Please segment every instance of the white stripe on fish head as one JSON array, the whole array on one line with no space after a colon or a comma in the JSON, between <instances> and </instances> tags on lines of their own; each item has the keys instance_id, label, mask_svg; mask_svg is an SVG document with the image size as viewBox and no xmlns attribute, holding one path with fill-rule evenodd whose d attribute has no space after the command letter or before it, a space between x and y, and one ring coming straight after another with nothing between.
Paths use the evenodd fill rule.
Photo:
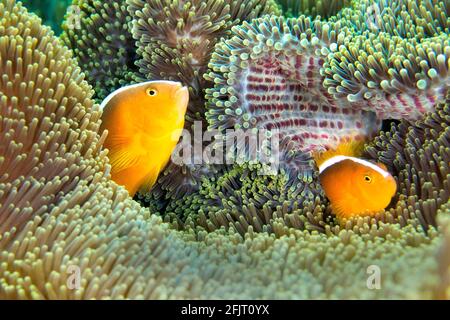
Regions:
<instances>
[{"instance_id":1,"label":"white stripe on fish head","mask_svg":"<svg viewBox=\"0 0 450 320\"><path fill-rule=\"evenodd\" d=\"M153 81L149 81L141 83L129 85L118 89L116 90L106 97L100 105L100 110L102 110L103 111L106 106L114 97L123 92L129 89L138 88L142 86L146 86L148 85L157 83L160 84L164 83L172 85L181 84L180 82L161 80L157 80Z\"/></svg>"},{"instance_id":2,"label":"white stripe on fish head","mask_svg":"<svg viewBox=\"0 0 450 320\"><path fill-rule=\"evenodd\" d=\"M323 163L319 168L319 172L322 173L328 168L338 163L346 160L350 160L354 162L365 166L381 174L384 178L389 177L390 173L371 162L369 161L353 157L343 156L334 156Z\"/></svg>"}]
</instances>

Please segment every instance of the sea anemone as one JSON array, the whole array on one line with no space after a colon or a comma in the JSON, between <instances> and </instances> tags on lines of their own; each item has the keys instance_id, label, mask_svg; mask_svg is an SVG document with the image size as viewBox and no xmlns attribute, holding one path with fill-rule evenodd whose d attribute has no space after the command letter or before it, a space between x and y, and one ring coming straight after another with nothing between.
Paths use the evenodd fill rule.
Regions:
<instances>
[{"instance_id":1,"label":"sea anemone","mask_svg":"<svg viewBox=\"0 0 450 320\"><path fill-rule=\"evenodd\" d=\"M450 4L449 0L398 0L394 1L386 0L358 0L353 2L352 8L346 8L331 18L337 20L346 19L353 22L359 32L369 31L375 33L386 33L392 36L398 36L404 38L421 38L434 37L443 34L448 34L450 29Z\"/></svg>"},{"instance_id":2,"label":"sea anemone","mask_svg":"<svg viewBox=\"0 0 450 320\"><path fill-rule=\"evenodd\" d=\"M187 119L191 121L202 121L204 110L203 90L210 86L203 77L215 45L223 37L228 36L230 29L234 26L266 14L279 14L278 8L274 0L253 0L249 1L237 0L214 1L186 0L174 1L164 0L127 0L129 11L133 20L133 35L137 42L137 51L140 57L137 64L143 77L149 79L157 78L180 81L189 86L191 91L191 101L189 107Z\"/></svg>"},{"instance_id":3,"label":"sea anemone","mask_svg":"<svg viewBox=\"0 0 450 320\"><path fill-rule=\"evenodd\" d=\"M435 105L445 98L445 93L450 85L450 44L448 35L443 35L419 41L415 39L405 39L383 33L377 34L370 34L356 37L346 45L342 45L334 52L330 54L322 70L322 74L325 78L324 84L328 89L329 94L338 99L347 98L349 102L360 103L364 109L374 111L379 119L401 119L406 118L412 120L420 119L425 113L433 110Z\"/></svg>"},{"instance_id":4,"label":"sea anemone","mask_svg":"<svg viewBox=\"0 0 450 320\"><path fill-rule=\"evenodd\" d=\"M419 109L413 111L406 103L377 108L373 105L364 105L355 99L348 99L345 93L333 100L321 86L323 79L310 68L310 73L303 71L301 62L302 58L320 67L321 63L313 60L316 54L318 59L339 47L345 48L354 38L346 33L352 30L343 26L303 17L286 21L278 17L266 17L233 29L234 37L219 44L210 64L211 70L207 77L215 82L215 88L207 90L208 110L206 114L211 130L262 128L286 130L285 136L298 145L297 150L303 150L324 144L296 139L296 135L302 133L301 127L295 126L297 108L316 104L321 99L335 103L337 107L375 111L380 119L402 117L403 121L388 134L382 133L374 142L378 149L370 145L368 158L388 165L397 164L396 170L390 170L400 183L399 195L386 212L374 213L374 222L379 221L422 227L426 231L436 224L436 215L440 207L448 201L449 188L448 184L448 104L438 102L444 98L428 97L426 107L421 105L422 98L418 96L414 101ZM352 228L357 221L341 221L337 225L329 219L329 204L321 198L312 205L307 202L292 200L287 204L282 200L266 206L258 202L265 197L248 197L248 201L233 200L245 197L245 190L236 189L236 194L226 194L216 185L220 179L205 183L199 194L187 199L186 204L179 204L166 215L168 221L176 221L179 226L185 220L190 227L201 227L207 230L233 226L240 232L245 232L250 225L256 230L268 230L260 227L262 220L272 225L274 220L288 226L295 225L301 229L339 232L341 227ZM440 46L437 38L423 40L416 56L422 56L427 48L430 64L437 71L429 85L436 83L439 89L431 91L445 98L447 62L441 62L439 51L446 50L446 36L439 36L444 44ZM300 101L295 100L295 94L285 94L286 83L292 79L298 84ZM273 194L268 182L263 182L260 194ZM379 40L372 35L367 41L390 41L392 37L379 34ZM180 218L180 213L195 212L192 219ZM380 144L389 149L389 160L381 149ZM320 108L314 110L314 120L321 115ZM313 165L302 169L306 172L315 172ZM245 177L252 171L247 168L239 175ZM371 76L376 77L378 69L369 71ZM305 208L292 206L297 203L303 203ZM223 199L224 203L215 202L210 199ZM413 120L420 117L422 121L414 124ZM370 54L370 44L364 47ZM294 36L301 33L302 41ZM298 63L294 66L289 64L290 60ZM414 94L414 87L407 93ZM398 72L404 76L408 74L403 71ZM421 154L421 160L413 160ZM342 137L337 136L335 141L340 141ZM440 58L433 59L433 53ZM359 53L364 58L364 50ZM420 140L416 135L421 132ZM309 217L307 224L304 217ZM398 131L404 134L393 134Z\"/></svg>"},{"instance_id":5,"label":"sea anemone","mask_svg":"<svg viewBox=\"0 0 450 320\"><path fill-rule=\"evenodd\" d=\"M448 224L444 216L437 229L430 227L427 233L419 226L388 223L371 226L362 218L351 228L343 228L337 233L300 230L277 223L272 224L274 232L255 232L251 225L243 237L232 228L209 233L197 230L176 231L130 199L126 191L110 180L106 150L101 149L104 136L98 133L100 122L98 109L91 98L93 93L69 51L37 17L12 0L0 0L0 90L2 94L0 103L0 299L235 299L303 299L446 298L448 290L448 256L441 253L448 248ZM367 281L370 266L382 270L382 287L378 290L368 290ZM429 117L442 120L448 109L440 107L439 115ZM442 216L448 214L448 202L439 209ZM433 130L439 127L433 122Z\"/></svg>"},{"instance_id":6,"label":"sea anemone","mask_svg":"<svg viewBox=\"0 0 450 320\"><path fill-rule=\"evenodd\" d=\"M36 13L42 17L44 24L51 26L55 33L59 34L61 31L61 24L64 18L66 11L67 6L72 0L23 0L22 3L30 10Z\"/></svg>"},{"instance_id":7,"label":"sea anemone","mask_svg":"<svg viewBox=\"0 0 450 320\"><path fill-rule=\"evenodd\" d=\"M223 227L230 228L243 235L251 228L253 232L266 232L282 235L292 228L300 230L318 231L322 233L338 235L344 230L351 230L361 235L371 230L377 230L385 224L397 224L404 228L410 226L428 232L438 225L436 221L439 212L444 212L450 196L450 128L450 93L446 103L438 104L435 111L427 114L421 121L413 122L405 120L393 125L390 131L381 133L365 149L365 157L376 162L385 164L398 182L398 193L387 210L372 214L368 217L336 221L328 202L319 191L316 172L312 170L312 176L302 179L291 169L308 166L307 161L301 166L297 163L289 169L282 168L277 176L258 176L258 166L236 165L218 174L215 179L204 179L199 192L169 205L163 209L158 208L165 220L178 229L215 231ZM290 163L286 158L281 158L281 164ZM301 173L306 174L307 170Z\"/></svg>"},{"instance_id":8,"label":"sea anemone","mask_svg":"<svg viewBox=\"0 0 450 320\"><path fill-rule=\"evenodd\" d=\"M66 17L63 27L64 33L60 36L64 42L73 52L80 66L87 75L87 80L95 88L95 97L99 102L116 89L133 82L137 71L135 64L137 59L135 43L130 32L130 26L131 18L128 13L125 0L109 0L105 1L93 0L73 0L71 8L79 8L79 11L72 9Z\"/></svg>"},{"instance_id":9,"label":"sea anemone","mask_svg":"<svg viewBox=\"0 0 450 320\"><path fill-rule=\"evenodd\" d=\"M399 191L397 213L406 217L416 217L426 230L431 225L436 227L436 216L439 208L449 202L450 190L450 93L448 93L446 103L441 103L436 106L436 111L428 114L421 120L415 123L407 120L402 120L399 125L394 125L389 132L381 133L367 148L367 154L370 158L385 164L389 170L398 179ZM401 206L404 210L398 210Z\"/></svg>"},{"instance_id":10,"label":"sea anemone","mask_svg":"<svg viewBox=\"0 0 450 320\"><path fill-rule=\"evenodd\" d=\"M307 15L313 17L319 16L325 19L335 15L343 8L351 4L351 0L278 0L278 2L281 6L283 10L283 15L289 17L297 17L303 15Z\"/></svg>"},{"instance_id":11,"label":"sea anemone","mask_svg":"<svg viewBox=\"0 0 450 320\"><path fill-rule=\"evenodd\" d=\"M381 119L404 118L415 120L420 119L425 112L432 111L436 104L443 101L447 89L450 85L449 68L449 51L450 1L417 1L405 0L395 1L379 0L375 1L362 0L354 2L353 8L346 8L332 19L353 27L353 37L332 51L325 62L322 74L326 79L324 83L331 95L336 98L346 98L352 102L359 103L367 109L375 111Z\"/></svg>"},{"instance_id":12,"label":"sea anemone","mask_svg":"<svg viewBox=\"0 0 450 320\"><path fill-rule=\"evenodd\" d=\"M442 213L439 217L441 221L441 230L444 235L444 240L442 245L438 252L439 262L438 272L439 272L441 280L435 294L435 298L445 300L450 300L450 235L450 218L443 214L450 212L450 202L446 202L448 203L442 207Z\"/></svg>"},{"instance_id":13,"label":"sea anemone","mask_svg":"<svg viewBox=\"0 0 450 320\"><path fill-rule=\"evenodd\" d=\"M20 230L34 216L38 216L53 208L53 204L59 203L81 181L91 182L98 180L101 175L99 169L106 164L106 159L93 160L91 156L100 153L102 139L97 135L100 112L90 111L94 103L89 98L93 93L87 83L83 81L81 71L71 57L70 51L61 45L48 28L41 28L38 16L26 14L20 5L14 6L10 0L1 3L1 22L0 68L3 80L0 82L1 106L0 182L2 186L0 195L2 211L0 229L4 232L14 229ZM47 176L51 171L52 177Z\"/></svg>"},{"instance_id":14,"label":"sea anemone","mask_svg":"<svg viewBox=\"0 0 450 320\"><path fill-rule=\"evenodd\" d=\"M208 69L208 64L215 45L222 38L228 36L232 27L246 21L269 13L278 14L279 10L274 0L253 0L249 1L235 0L216 1L182 0L174 2L167 0L160 1L152 0L127 0L128 9L133 22L132 32L136 42L139 58L136 63L140 72L138 79L162 79L180 81L190 87L190 101L186 118L186 127L191 133L196 129L203 132L199 125L206 129L204 117L205 105L204 90L213 85L202 76ZM158 199L179 199L198 190L201 178L205 175L212 176L217 172L215 168L204 164L180 165L171 162L166 169L156 185L154 193ZM155 196L154 195L140 195L141 199Z\"/></svg>"},{"instance_id":15,"label":"sea anemone","mask_svg":"<svg viewBox=\"0 0 450 320\"><path fill-rule=\"evenodd\" d=\"M307 154L293 149L293 144L286 145L282 144L279 156L280 167L272 171L262 163L253 163L244 162L224 167L212 177L204 176L201 181L200 190L177 201L173 201L163 208L157 208L165 220L176 224L176 228L185 228L189 226L195 228L199 226L204 228L210 232L223 227L227 229L232 226L243 236L251 226L255 232L272 232L272 212L280 208L285 211L294 211L300 208L307 207L311 203L317 203L323 200L323 195L317 181L317 173L311 170L314 161Z\"/></svg>"}]
</instances>

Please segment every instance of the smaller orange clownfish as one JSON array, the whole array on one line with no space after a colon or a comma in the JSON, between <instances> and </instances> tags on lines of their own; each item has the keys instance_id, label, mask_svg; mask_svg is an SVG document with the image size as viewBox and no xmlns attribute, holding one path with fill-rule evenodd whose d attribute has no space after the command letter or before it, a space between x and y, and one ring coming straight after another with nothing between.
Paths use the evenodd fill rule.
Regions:
<instances>
[{"instance_id":1,"label":"smaller orange clownfish","mask_svg":"<svg viewBox=\"0 0 450 320\"><path fill-rule=\"evenodd\" d=\"M112 180L126 188L132 197L140 190L146 192L151 190L159 175L166 165L181 136L185 121L185 116L189 100L189 93L188 88L177 82L165 81L151 81L125 87L115 91L104 100L100 107L103 111L101 130L109 130L104 146L110 150L108 155L111 165L111 174Z\"/></svg>"},{"instance_id":2,"label":"smaller orange clownfish","mask_svg":"<svg viewBox=\"0 0 450 320\"><path fill-rule=\"evenodd\" d=\"M358 157L362 148L362 143L343 143L337 149L327 151L316 156L315 159L319 169L319 179L327 197L330 200L333 211L339 219L357 216L363 216L372 215L386 208L390 203L397 190L397 184L394 178L388 171L385 165L368 161Z\"/></svg>"}]
</instances>

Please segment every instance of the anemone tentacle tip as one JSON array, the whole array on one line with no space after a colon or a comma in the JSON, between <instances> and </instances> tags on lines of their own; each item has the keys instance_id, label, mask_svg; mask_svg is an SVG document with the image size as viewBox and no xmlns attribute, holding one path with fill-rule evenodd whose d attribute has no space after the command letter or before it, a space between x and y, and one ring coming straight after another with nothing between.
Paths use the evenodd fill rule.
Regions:
<instances>
[{"instance_id":1,"label":"anemone tentacle tip","mask_svg":"<svg viewBox=\"0 0 450 320\"><path fill-rule=\"evenodd\" d=\"M450 96L448 92L448 1L376 0L345 1L345 8L331 8L336 1L297 1L307 15L292 19L277 16L280 12L274 1L255 0L238 7L240 0L209 1L181 0L177 3L202 4L194 10L216 11L214 24L203 16L191 17L208 36L199 44L203 53L212 53L211 59L197 56L198 47L179 46L189 63L199 62L201 71L179 65L182 71L172 73L179 60L171 61L173 37L161 37L153 58L145 45L150 40L142 30L159 24L132 18L144 16L157 20L178 9L164 0L137 0L117 1L73 0L82 7L81 29L69 31L59 39L20 3L13 0L0 0L0 207L0 299L389 299L449 299L450 201ZM113 88L145 77L131 63L131 56L150 63L148 71L191 80L191 95L208 83L206 121L201 106L192 113L207 129L256 128L261 124L282 129L280 165L275 173L256 162L218 166L168 167L155 190L132 201L125 189L110 181L110 165L103 143L105 135L99 131L101 113L94 101ZM294 138L305 120L310 128L333 128L344 136L348 118L367 121L354 126L363 133L380 124L374 115L402 118L365 146L365 157L387 167L398 181L398 193L386 211L343 221L336 218L317 181L318 173L307 150L311 141L318 141L326 137ZM383 270L382 290L367 290L367 266L377 266ZM366 25L368 4L379 4L384 19ZM302 107L314 112L342 108L339 116L313 120ZM68 290L69 271L78 270L81 277L79 290ZM173 27L182 43L185 28L193 27L182 23ZM223 41L209 34L225 32ZM329 13L328 17L314 18L319 11ZM170 59L157 70L155 62ZM266 11L275 15L260 18ZM111 53L115 59L102 59ZM141 42L136 48L134 36ZM410 59L411 52L420 59Z\"/></svg>"}]
</instances>

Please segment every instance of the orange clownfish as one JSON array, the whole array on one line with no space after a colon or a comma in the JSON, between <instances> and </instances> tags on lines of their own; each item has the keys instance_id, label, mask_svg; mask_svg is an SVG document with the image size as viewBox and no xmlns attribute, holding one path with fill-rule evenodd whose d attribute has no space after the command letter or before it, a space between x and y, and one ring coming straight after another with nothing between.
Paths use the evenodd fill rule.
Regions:
<instances>
[{"instance_id":1,"label":"orange clownfish","mask_svg":"<svg viewBox=\"0 0 450 320\"><path fill-rule=\"evenodd\" d=\"M139 191L149 192L155 183L160 172L167 164L173 151L181 136L184 127L185 117L189 100L189 92L187 87L183 87L180 83L168 81L151 81L121 88L109 95L102 103L100 107L103 111L101 130L109 130L104 146L110 150L108 155L111 165L111 176L116 183L125 187L132 197Z\"/></svg>"},{"instance_id":2,"label":"orange clownfish","mask_svg":"<svg viewBox=\"0 0 450 320\"><path fill-rule=\"evenodd\" d=\"M380 163L374 163L357 157L358 149L361 149L361 144L352 144L344 143L335 150L327 151L316 157L316 162L319 168L320 173L319 178L326 195L330 201L333 211L339 219L360 216L372 215L386 208L390 203L397 190L397 185L395 180L392 175L388 172L386 166Z\"/></svg>"}]
</instances>

